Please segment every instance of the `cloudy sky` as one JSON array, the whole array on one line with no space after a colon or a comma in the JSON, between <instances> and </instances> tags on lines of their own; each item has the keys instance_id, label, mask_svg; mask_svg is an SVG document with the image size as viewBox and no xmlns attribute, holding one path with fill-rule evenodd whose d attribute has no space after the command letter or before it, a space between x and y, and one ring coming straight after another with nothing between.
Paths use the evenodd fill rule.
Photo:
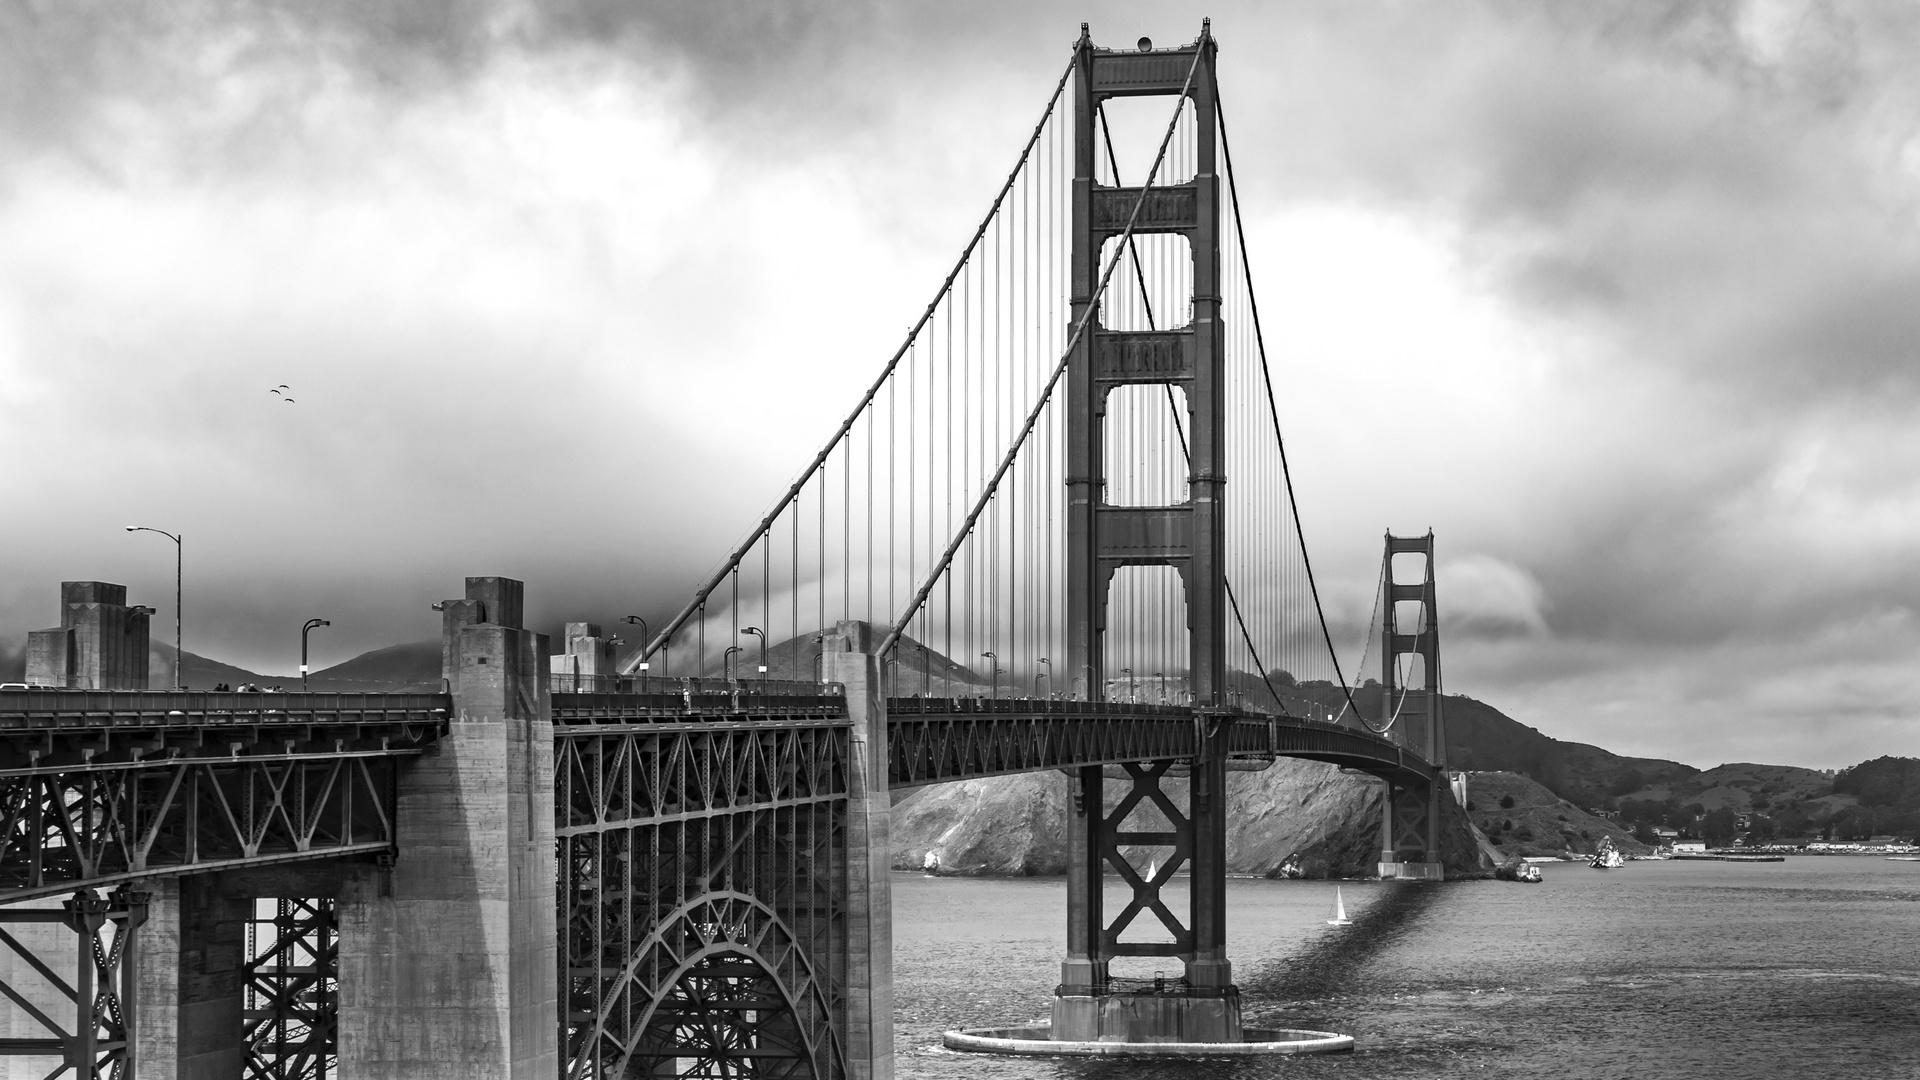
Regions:
<instances>
[{"instance_id":1,"label":"cloudy sky","mask_svg":"<svg viewBox=\"0 0 1920 1080\"><path fill-rule=\"evenodd\" d=\"M1743 760L1830 767L1920 750L1920 380L1920 9L1891 4L1731 3L797 3L217 2L160 6L0 0L0 649L56 620L59 579L119 580L171 622L172 551L136 523L186 535L187 648L262 670L291 671L303 618L334 620L315 640L318 664L437 631L429 605L474 572L524 577L538 621L666 613L777 493L896 344L984 208L1088 18L1101 44L1189 41L1209 13L1308 540L1336 604L1366 604L1385 531L1437 531L1447 688L1485 699L1552 735L1705 766Z\"/></svg>"}]
</instances>

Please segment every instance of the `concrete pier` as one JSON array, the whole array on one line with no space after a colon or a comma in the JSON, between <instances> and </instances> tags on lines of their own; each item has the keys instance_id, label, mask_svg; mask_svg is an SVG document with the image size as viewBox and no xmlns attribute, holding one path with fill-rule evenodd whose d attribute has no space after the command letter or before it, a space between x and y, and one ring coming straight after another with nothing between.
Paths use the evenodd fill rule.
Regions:
<instances>
[{"instance_id":1,"label":"concrete pier","mask_svg":"<svg viewBox=\"0 0 1920 1080\"><path fill-rule=\"evenodd\" d=\"M850 756L847 873L848 908L847 1063L851 1080L893 1080L893 984L891 962L890 806L884 672L876 656L854 650L866 640L843 626L823 639L822 669L825 680L844 684L852 727Z\"/></svg>"},{"instance_id":2,"label":"concrete pier","mask_svg":"<svg viewBox=\"0 0 1920 1080\"><path fill-rule=\"evenodd\" d=\"M465 598L445 602L443 661L455 708L450 732L410 768L400 792L398 822L401 855L391 868L370 870L347 879L338 905L340 994L340 1075L393 1080L550 1080L559 1070L552 726L546 700L549 670L546 638L522 626L522 584L514 579L468 578Z\"/></svg>"}]
</instances>

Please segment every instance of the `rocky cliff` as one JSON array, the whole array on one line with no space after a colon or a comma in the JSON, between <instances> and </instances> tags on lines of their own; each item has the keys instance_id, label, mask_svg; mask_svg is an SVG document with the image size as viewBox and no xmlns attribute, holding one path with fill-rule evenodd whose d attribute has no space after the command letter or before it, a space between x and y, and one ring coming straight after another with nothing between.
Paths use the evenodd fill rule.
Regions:
<instances>
[{"instance_id":1,"label":"rocky cliff","mask_svg":"<svg viewBox=\"0 0 1920 1080\"><path fill-rule=\"evenodd\" d=\"M1289 859L1296 859L1309 876L1354 877L1372 875L1379 855L1382 783L1369 777L1344 773L1330 764L1282 758L1263 771L1229 773L1227 859L1229 873L1272 875ZM897 802L891 824L895 868L923 868L932 852L942 873L1051 875L1065 873L1067 777L1055 771L936 785L908 792ZM1465 816L1448 797L1443 824L1442 856L1451 876L1481 870L1480 846ZM1167 855L1165 849L1129 849L1129 860L1142 869ZM1176 806L1186 806L1187 781L1172 778L1164 782ZM1128 828L1149 829L1162 826L1157 813L1137 811ZM1108 810L1112 811L1127 783L1115 773L1107 785Z\"/></svg>"}]
</instances>

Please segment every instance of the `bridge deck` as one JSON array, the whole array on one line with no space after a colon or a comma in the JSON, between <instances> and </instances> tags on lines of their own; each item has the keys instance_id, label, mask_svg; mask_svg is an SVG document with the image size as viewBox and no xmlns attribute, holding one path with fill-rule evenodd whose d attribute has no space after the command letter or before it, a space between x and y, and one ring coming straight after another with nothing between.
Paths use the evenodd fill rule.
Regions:
<instances>
[{"instance_id":1,"label":"bridge deck","mask_svg":"<svg viewBox=\"0 0 1920 1080\"><path fill-rule=\"evenodd\" d=\"M206 693L155 691L8 691L0 694L0 897L14 901L173 873L393 851L397 759L416 754L446 731L451 704L446 695Z\"/></svg>"},{"instance_id":2,"label":"bridge deck","mask_svg":"<svg viewBox=\"0 0 1920 1080\"><path fill-rule=\"evenodd\" d=\"M900 788L987 776L1193 756L1204 723L1230 722L1233 753L1241 758L1301 757L1385 775L1428 776L1428 765L1390 740L1356 728L1296 718L1241 712L1195 711L1192 707L1034 698L896 697L887 700L890 785ZM843 698L798 684L779 685L776 692L759 692L748 682L737 688L653 689L645 693L554 693L552 697L555 725L789 724L847 716Z\"/></svg>"}]
</instances>

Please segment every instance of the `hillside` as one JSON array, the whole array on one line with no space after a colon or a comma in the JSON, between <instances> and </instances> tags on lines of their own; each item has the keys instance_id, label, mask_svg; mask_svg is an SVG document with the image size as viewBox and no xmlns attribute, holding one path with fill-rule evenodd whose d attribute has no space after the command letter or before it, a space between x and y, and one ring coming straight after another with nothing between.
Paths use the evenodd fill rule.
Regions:
<instances>
[{"instance_id":1,"label":"hillside","mask_svg":"<svg viewBox=\"0 0 1920 1080\"><path fill-rule=\"evenodd\" d=\"M1694 767L1670 760L1620 756L1593 745L1555 739L1508 717L1497 708L1464 695L1447 695L1442 699L1449 767L1457 770L1517 773L1531 778L1561 797L1583 808L1610 806L1615 798L1656 783L1673 783L1699 772ZM1324 682L1302 682L1282 692L1290 712L1339 712L1347 705L1340 687ZM1367 717L1380 714L1382 689L1372 682L1354 691L1355 703Z\"/></svg>"},{"instance_id":2,"label":"hillside","mask_svg":"<svg viewBox=\"0 0 1920 1080\"><path fill-rule=\"evenodd\" d=\"M1647 854L1653 848L1634 839L1631 833L1610 821L1592 815L1524 776L1502 772L1471 772L1467 778L1469 818L1503 854L1510 856L1542 856L1592 853L1602 836L1608 837L1626 854Z\"/></svg>"},{"instance_id":3,"label":"hillside","mask_svg":"<svg viewBox=\"0 0 1920 1080\"><path fill-rule=\"evenodd\" d=\"M366 652L341 663L312 673L309 681L312 690L346 692L438 692L442 687L442 644L438 638L386 647Z\"/></svg>"},{"instance_id":4,"label":"hillside","mask_svg":"<svg viewBox=\"0 0 1920 1080\"><path fill-rule=\"evenodd\" d=\"M1856 802L1849 796L1834 796L1834 777L1819 771L1788 766L1736 763L1723 765L1672 782L1652 784L1624 797L1633 800L1677 801L1680 805L1698 804L1705 812L1725 808L1738 812L1778 810L1818 801L1834 810Z\"/></svg>"},{"instance_id":5,"label":"hillside","mask_svg":"<svg viewBox=\"0 0 1920 1080\"><path fill-rule=\"evenodd\" d=\"M265 686L279 684L295 690L298 686L298 676L276 676L264 675L195 654L190 650L182 650L183 662L180 677L181 686L196 690L211 690L218 682L234 686L249 682ZM154 642L149 646L149 688L166 690L172 686L175 651L173 645Z\"/></svg>"},{"instance_id":6,"label":"hillside","mask_svg":"<svg viewBox=\"0 0 1920 1080\"><path fill-rule=\"evenodd\" d=\"M1228 872L1272 876L1287 859L1296 858L1311 877L1371 876L1378 860L1381 784L1372 778L1344 773L1330 764L1282 758L1263 771L1228 774ZM922 869L929 851L937 857L942 873L1060 875L1066 870L1065 826L1068 779L1055 771L937 785L909 792L897 801L890 826L895 868ZM1442 844L1450 875L1481 869L1477 843L1461 812L1450 810ZM1166 856L1165 849L1129 849L1129 861L1142 870ZM1125 783L1115 769L1106 789L1109 810L1117 803ZM1164 784L1177 805L1185 805L1186 781L1170 780ZM1129 828L1165 827L1157 813L1130 819Z\"/></svg>"}]
</instances>

